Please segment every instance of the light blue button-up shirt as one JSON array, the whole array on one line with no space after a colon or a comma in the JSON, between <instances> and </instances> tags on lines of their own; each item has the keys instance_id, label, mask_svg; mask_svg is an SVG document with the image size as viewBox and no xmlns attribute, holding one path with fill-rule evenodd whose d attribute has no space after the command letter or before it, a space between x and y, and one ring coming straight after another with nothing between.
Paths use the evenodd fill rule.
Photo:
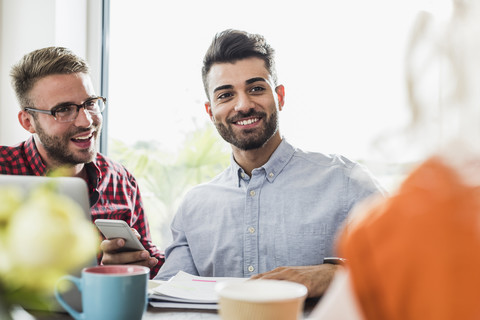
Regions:
<instances>
[{"instance_id":1,"label":"light blue button-up shirt","mask_svg":"<svg viewBox=\"0 0 480 320\"><path fill-rule=\"evenodd\" d=\"M280 266L304 266L321 264L326 256L334 256L333 247L335 234L354 205L359 201L374 193L383 191L371 174L362 166L341 156L305 152L295 148L284 139L266 164L252 171L250 178L232 158L232 163L226 170L209 182L195 187L186 194L171 225L173 242L166 250L166 260L156 278L166 280L181 270L195 275L208 276L248 277L268 271Z\"/></svg>"}]
</instances>

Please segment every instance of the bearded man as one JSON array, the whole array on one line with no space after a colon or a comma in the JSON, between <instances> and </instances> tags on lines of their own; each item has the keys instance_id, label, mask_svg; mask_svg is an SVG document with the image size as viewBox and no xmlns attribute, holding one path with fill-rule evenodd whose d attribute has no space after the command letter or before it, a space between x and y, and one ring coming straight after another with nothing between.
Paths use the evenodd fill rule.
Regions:
<instances>
[{"instance_id":1,"label":"bearded man","mask_svg":"<svg viewBox=\"0 0 480 320\"><path fill-rule=\"evenodd\" d=\"M186 195L171 225L174 243L166 249L166 262L156 278L166 280L181 270L199 276L281 279L299 282L307 286L309 297L318 297L325 291L338 265L323 262L340 261L340 259L324 259L334 256L333 245L335 234L355 204L372 194L384 192L369 172L360 165L341 156L305 152L290 145L281 135L279 129L279 113L285 106L285 87L277 83L273 50L261 35L235 30L225 30L215 36L205 56L202 72L204 87L208 100L205 104L206 112L224 140L231 144L232 152L231 164L226 170L209 182L195 187Z\"/></svg>"}]
</instances>

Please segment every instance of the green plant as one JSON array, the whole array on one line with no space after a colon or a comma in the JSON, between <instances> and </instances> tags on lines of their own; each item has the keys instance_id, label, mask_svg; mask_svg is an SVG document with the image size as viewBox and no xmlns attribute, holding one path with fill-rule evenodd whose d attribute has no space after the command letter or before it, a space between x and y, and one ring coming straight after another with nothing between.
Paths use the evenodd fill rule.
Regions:
<instances>
[{"instance_id":1,"label":"green plant","mask_svg":"<svg viewBox=\"0 0 480 320\"><path fill-rule=\"evenodd\" d=\"M157 141L139 141L131 147L122 142L114 139L110 139L110 157L121 163L134 174L138 182L144 203L145 211L148 217L153 241L162 251L169 244L171 237L169 226L181 200L189 188L200 183L207 181L219 173L228 166L230 158L230 150L228 146L218 135L213 127L209 124L195 130L187 135L184 143L174 152L165 152Z\"/></svg>"}]
</instances>

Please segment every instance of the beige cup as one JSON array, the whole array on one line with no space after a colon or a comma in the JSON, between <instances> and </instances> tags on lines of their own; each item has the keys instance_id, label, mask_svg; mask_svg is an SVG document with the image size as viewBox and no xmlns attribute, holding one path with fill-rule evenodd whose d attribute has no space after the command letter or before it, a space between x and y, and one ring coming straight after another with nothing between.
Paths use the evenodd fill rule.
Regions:
<instances>
[{"instance_id":1,"label":"beige cup","mask_svg":"<svg viewBox=\"0 0 480 320\"><path fill-rule=\"evenodd\" d=\"M303 285L289 281L271 280L257 280L249 280L242 282L221 282L215 287L219 297L219 312L221 319L228 320L253 320L257 319L266 320L292 320L301 319L304 303L307 293L307 288Z\"/></svg>"}]
</instances>

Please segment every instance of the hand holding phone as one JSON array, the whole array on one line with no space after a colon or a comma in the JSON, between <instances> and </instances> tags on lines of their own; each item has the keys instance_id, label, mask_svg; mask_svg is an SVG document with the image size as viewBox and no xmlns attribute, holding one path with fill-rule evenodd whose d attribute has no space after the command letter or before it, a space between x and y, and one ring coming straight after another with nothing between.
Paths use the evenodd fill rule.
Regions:
<instances>
[{"instance_id":1,"label":"hand holding phone","mask_svg":"<svg viewBox=\"0 0 480 320\"><path fill-rule=\"evenodd\" d=\"M122 220L98 219L94 222L105 238L109 240L116 238L121 238L125 240L125 244L123 248L120 249L120 251L140 251L145 249L134 233L126 222Z\"/></svg>"}]
</instances>

